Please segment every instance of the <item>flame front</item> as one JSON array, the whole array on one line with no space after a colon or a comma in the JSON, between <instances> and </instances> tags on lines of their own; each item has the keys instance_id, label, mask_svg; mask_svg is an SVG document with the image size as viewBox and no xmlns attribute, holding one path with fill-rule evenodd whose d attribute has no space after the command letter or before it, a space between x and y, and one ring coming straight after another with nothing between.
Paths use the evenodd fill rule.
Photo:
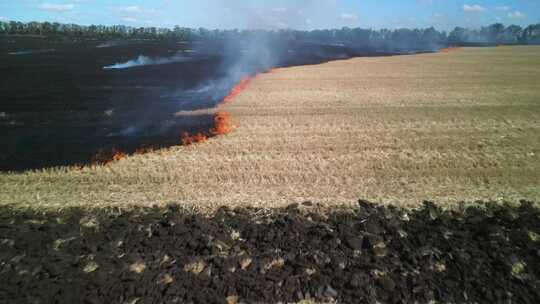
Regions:
<instances>
[{"instance_id":1,"label":"flame front","mask_svg":"<svg viewBox=\"0 0 540 304\"><path fill-rule=\"evenodd\" d=\"M229 133L232 131L233 127L230 113L222 111L219 112L214 115L214 128L212 128L210 132L214 135L224 135Z\"/></svg>"},{"instance_id":2,"label":"flame front","mask_svg":"<svg viewBox=\"0 0 540 304\"><path fill-rule=\"evenodd\" d=\"M200 132L194 135L191 135L187 132L183 132L181 138L182 145L186 145L184 146L190 145L194 143L201 143L206 141L207 140L207 136Z\"/></svg>"},{"instance_id":3,"label":"flame front","mask_svg":"<svg viewBox=\"0 0 540 304\"><path fill-rule=\"evenodd\" d=\"M118 161L125 159L127 156L127 154L115 148L113 148L111 152L107 152L101 151L99 152L91 158L91 164L92 166L99 165L105 165Z\"/></svg>"},{"instance_id":4,"label":"flame front","mask_svg":"<svg viewBox=\"0 0 540 304\"><path fill-rule=\"evenodd\" d=\"M223 100L220 104L225 104L230 102L243 91L246 89L253 79L253 77L249 76L242 78L239 83L235 86L233 88L230 92Z\"/></svg>"},{"instance_id":5,"label":"flame front","mask_svg":"<svg viewBox=\"0 0 540 304\"><path fill-rule=\"evenodd\" d=\"M231 116L229 112L223 111L218 111L214 116L214 125L209 131L210 135L216 136L221 135L225 135L229 133L233 130L233 126ZM233 87L229 93L217 106L229 103L233 100L242 92L247 88L254 78L250 76L245 76L247 77L242 78L238 84ZM207 140L207 136L205 134L199 133L192 135L187 132L184 132L181 137L181 141L183 145L190 145L194 143L199 143L203 142Z\"/></svg>"},{"instance_id":6,"label":"flame front","mask_svg":"<svg viewBox=\"0 0 540 304\"><path fill-rule=\"evenodd\" d=\"M208 130L207 134L200 132L193 134L187 132L183 132L180 137L180 141L182 145L186 146L207 141L209 136L214 136L225 135L231 132L235 128L232 122L231 113L224 111L218 111L213 118L213 127ZM111 163L125 159L127 154L113 148L112 152L108 153L101 151L92 157L91 162L92 165L107 165ZM255 77L247 76L240 80L240 82L232 88L228 95L218 104L218 106L229 103L237 97L242 92L247 88L254 78ZM156 151L152 146L147 148L140 148L135 151L134 155L140 155ZM271 69L264 72L265 73L272 73L276 71Z\"/></svg>"}]
</instances>

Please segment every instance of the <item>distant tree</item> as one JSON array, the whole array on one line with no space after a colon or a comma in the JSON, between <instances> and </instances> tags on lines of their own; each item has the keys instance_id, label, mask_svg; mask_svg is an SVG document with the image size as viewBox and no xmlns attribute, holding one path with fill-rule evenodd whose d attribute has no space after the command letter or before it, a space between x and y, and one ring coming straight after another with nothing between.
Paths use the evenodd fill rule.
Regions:
<instances>
[{"instance_id":1,"label":"distant tree","mask_svg":"<svg viewBox=\"0 0 540 304\"><path fill-rule=\"evenodd\" d=\"M498 43L499 39L499 38L504 32L505 28L503 24L499 23L495 23L486 27L482 27L480 31L480 34L485 41L485 42L492 43Z\"/></svg>"},{"instance_id":2,"label":"distant tree","mask_svg":"<svg viewBox=\"0 0 540 304\"><path fill-rule=\"evenodd\" d=\"M522 34L523 29L519 26L515 25L509 25L498 37L497 42L501 44L516 44L520 43L520 39Z\"/></svg>"},{"instance_id":3,"label":"distant tree","mask_svg":"<svg viewBox=\"0 0 540 304\"><path fill-rule=\"evenodd\" d=\"M458 45L468 41L469 34L469 30L466 29L461 27L457 27L452 31L450 33L448 39L448 43L452 45Z\"/></svg>"},{"instance_id":4,"label":"distant tree","mask_svg":"<svg viewBox=\"0 0 540 304\"><path fill-rule=\"evenodd\" d=\"M7 34L8 28L8 23L0 21L0 34Z\"/></svg>"},{"instance_id":5,"label":"distant tree","mask_svg":"<svg viewBox=\"0 0 540 304\"><path fill-rule=\"evenodd\" d=\"M522 31L521 42L521 43L528 44L540 44L540 24L534 24L536 25L531 25L526 28Z\"/></svg>"},{"instance_id":6,"label":"distant tree","mask_svg":"<svg viewBox=\"0 0 540 304\"><path fill-rule=\"evenodd\" d=\"M409 29L403 28L394 30L382 29L378 30L344 27L340 29L327 29L308 31L302 31L285 29L276 31L252 30L210 30L203 28L194 29L176 26L172 29L151 27L147 28L141 27L137 28L121 25L106 26L100 25L83 26L74 24L65 24L45 22L36 22L24 23L12 21L8 22L0 22L0 34L9 35L41 35L56 39L94 39L109 40L142 39L184 41L205 41L215 43L222 43L228 40L233 41L251 39L259 37L282 43L295 42L305 42L321 44L342 44L353 49L362 50L373 49L391 51L416 50L429 50L448 45L489 44L540 44L540 24L531 25L524 29L516 25L511 25L505 28L503 24L498 23L483 27L479 30L474 30L457 27L449 33L437 31L434 27L423 29Z\"/></svg>"}]
</instances>

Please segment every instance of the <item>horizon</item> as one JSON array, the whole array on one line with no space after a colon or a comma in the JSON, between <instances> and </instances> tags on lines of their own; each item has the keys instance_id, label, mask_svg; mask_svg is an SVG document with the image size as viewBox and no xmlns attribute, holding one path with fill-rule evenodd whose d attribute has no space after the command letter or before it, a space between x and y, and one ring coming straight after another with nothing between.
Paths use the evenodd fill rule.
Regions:
<instances>
[{"instance_id":1,"label":"horizon","mask_svg":"<svg viewBox=\"0 0 540 304\"><path fill-rule=\"evenodd\" d=\"M48 23L52 24L56 23L62 25L74 25L83 27L98 26L111 27L120 26L124 26L128 28L138 29L139 28L152 28L168 30L174 30L175 27L194 30L203 29L210 31L258 31L276 32L284 30L285 31L289 31L310 32L315 31L336 30L338 31L346 28L354 30L355 29L378 31L385 30L395 31L403 29L408 30L424 30L432 28L441 33L445 33L450 34L454 29L461 28L473 31L478 31L484 28L497 24L502 24L505 28L516 25L524 29L530 26L540 25L540 22L536 23L526 24L523 25L510 23L507 24L498 22L480 25L477 27L472 28L458 25L450 29L446 30L440 29L433 26L421 27L378 28L366 27L347 27L347 26L331 28L296 29L292 28L232 28L217 28L191 27L183 26L179 24L170 26L157 27L151 26L138 26L122 24L111 24L109 25L96 23L86 24L68 22L48 21L22 21L3 19L0 22L8 23L9 22L15 22L24 24L37 23Z\"/></svg>"},{"instance_id":2,"label":"horizon","mask_svg":"<svg viewBox=\"0 0 540 304\"><path fill-rule=\"evenodd\" d=\"M540 3L526 0L514 1L462 1L449 3L441 0L408 0L398 4L385 0L375 4L366 1L338 0L329 0L319 1L309 0L277 1L273 4L263 3L252 4L245 1L236 1L228 3L218 0L204 0L197 3L189 3L182 1L165 0L154 3L150 1L134 1L120 0L113 4L100 0L44 1L24 0L17 3L0 3L0 21L73 23L83 25L122 25L134 27L149 27L172 28L176 26L195 28L202 27L212 29L254 29L277 30L282 29L305 30L348 28L394 29L403 28L426 28L433 27L441 31L449 31L459 26L474 29L495 23L512 24L523 26L540 23Z\"/></svg>"}]
</instances>

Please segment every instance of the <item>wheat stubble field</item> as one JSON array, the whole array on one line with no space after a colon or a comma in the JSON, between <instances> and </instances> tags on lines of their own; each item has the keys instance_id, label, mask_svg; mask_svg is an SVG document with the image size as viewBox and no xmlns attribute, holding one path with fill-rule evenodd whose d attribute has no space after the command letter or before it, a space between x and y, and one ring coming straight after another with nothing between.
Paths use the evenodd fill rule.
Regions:
<instances>
[{"instance_id":1,"label":"wheat stubble field","mask_svg":"<svg viewBox=\"0 0 540 304\"><path fill-rule=\"evenodd\" d=\"M56 303L426 303L540 303L540 249L540 186L540 101L540 51L535 47L466 48L447 53L356 59L282 69L258 76L246 90L220 108L176 115L201 115L227 110L236 122L235 131L200 143L132 156L104 166L48 169L26 173L0 173L0 299L9 299L11 303L42 303L44 298Z\"/></svg>"},{"instance_id":2,"label":"wheat stubble field","mask_svg":"<svg viewBox=\"0 0 540 304\"><path fill-rule=\"evenodd\" d=\"M359 58L316 65L286 68L258 76L245 91L223 109L231 113L238 127L230 134L214 138L204 143L135 156L104 167L76 169L61 168L30 172L0 174L0 204L22 207L41 208L120 206L164 204L174 202L200 211L211 211L220 206L282 207L291 203L311 200L329 207L354 203L359 197L379 202L414 206L427 199L446 204L480 199L516 201L520 199L540 200L540 49L536 47L500 47L496 48L465 48L454 52L390 57Z\"/></svg>"}]
</instances>

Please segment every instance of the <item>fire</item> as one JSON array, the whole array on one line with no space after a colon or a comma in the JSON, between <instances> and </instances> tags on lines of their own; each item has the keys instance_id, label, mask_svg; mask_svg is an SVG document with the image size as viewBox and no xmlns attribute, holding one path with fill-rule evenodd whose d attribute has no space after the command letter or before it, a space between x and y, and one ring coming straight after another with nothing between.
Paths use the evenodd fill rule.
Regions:
<instances>
[{"instance_id":1,"label":"fire","mask_svg":"<svg viewBox=\"0 0 540 304\"><path fill-rule=\"evenodd\" d=\"M195 143L201 143L206 141L207 140L207 136L201 133L200 132L194 135L191 135L187 132L183 132L181 138L181 140L182 144L186 146Z\"/></svg>"},{"instance_id":2,"label":"fire","mask_svg":"<svg viewBox=\"0 0 540 304\"><path fill-rule=\"evenodd\" d=\"M240 82L234 87L232 89L228 95L223 99L222 104L225 104L230 102L244 90L246 89L253 79L253 77L249 76L245 76L247 77L242 78Z\"/></svg>"},{"instance_id":3,"label":"fire","mask_svg":"<svg viewBox=\"0 0 540 304\"><path fill-rule=\"evenodd\" d=\"M215 127L210 130L211 134L216 135L224 135L229 133L232 131L233 127L230 113L222 111L219 112L214 115L214 126Z\"/></svg>"},{"instance_id":4,"label":"fire","mask_svg":"<svg viewBox=\"0 0 540 304\"><path fill-rule=\"evenodd\" d=\"M196 143L202 143L206 141L209 136L215 136L228 134L233 130L234 126L229 112L219 111L214 114L214 126L208 130L207 134L200 132L194 134L190 134L187 132L183 132L180 137L181 144L187 146ZM114 148L110 153L101 151L99 152L91 158L91 165L105 165L125 159L129 155ZM226 96L220 104L225 104L230 102L249 86L254 77L250 76L246 76L235 86L231 89L230 93ZM154 147L144 147L136 150L133 154L136 155L140 155L152 152L156 150ZM263 73L273 73L277 71L274 69L269 69Z\"/></svg>"},{"instance_id":5,"label":"fire","mask_svg":"<svg viewBox=\"0 0 540 304\"><path fill-rule=\"evenodd\" d=\"M217 136L218 135L224 135L229 133L232 131L233 127L231 116L229 112L219 111L214 114L214 125L209 131L209 135ZM253 79L254 77L246 76L235 86L231 89L230 93L226 96L220 104L225 104L230 102L236 97L244 90L246 89ZM200 132L194 135L189 134L188 132L184 132L181 136L181 141L182 145L187 146L196 143L200 143L205 142L208 138L208 136Z\"/></svg>"},{"instance_id":6,"label":"fire","mask_svg":"<svg viewBox=\"0 0 540 304\"><path fill-rule=\"evenodd\" d=\"M233 128L231 116L229 112L219 111L214 116L214 127L210 129L209 133L214 136L227 134L231 132ZM200 143L205 142L208 138L208 136L200 132L192 135L187 132L183 132L181 136L181 141L182 145L187 146L196 143Z\"/></svg>"},{"instance_id":7,"label":"fire","mask_svg":"<svg viewBox=\"0 0 540 304\"><path fill-rule=\"evenodd\" d=\"M214 125L209 131L210 135L214 136L227 134L231 132L233 128L230 112L219 111L214 114ZM231 89L230 93L226 96L220 104L225 104L230 102L244 90L246 89L253 79L253 77L248 76L241 79L239 83ZM208 139L207 135L200 132L194 135L189 134L188 132L184 132L181 136L181 140L182 144L186 146L196 143L200 143L204 142Z\"/></svg>"},{"instance_id":8,"label":"fire","mask_svg":"<svg viewBox=\"0 0 540 304\"><path fill-rule=\"evenodd\" d=\"M114 149L113 150L112 161L119 161L125 159L127 156L127 154L121 151Z\"/></svg>"},{"instance_id":9,"label":"fire","mask_svg":"<svg viewBox=\"0 0 540 304\"><path fill-rule=\"evenodd\" d=\"M154 147L142 147L144 148L140 148L136 149L136 150L134 154L137 155L141 155L152 152L156 150Z\"/></svg>"},{"instance_id":10,"label":"fire","mask_svg":"<svg viewBox=\"0 0 540 304\"><path fill-rule=\"evenodd\" d=\"M107 152L101 151L94 155L91 159L91 164L95 166L96 165L107 165L113 162L119 161L126 158L127 154L115 148L113 148L111 152Z\"/></svg>"}]
</instances>

